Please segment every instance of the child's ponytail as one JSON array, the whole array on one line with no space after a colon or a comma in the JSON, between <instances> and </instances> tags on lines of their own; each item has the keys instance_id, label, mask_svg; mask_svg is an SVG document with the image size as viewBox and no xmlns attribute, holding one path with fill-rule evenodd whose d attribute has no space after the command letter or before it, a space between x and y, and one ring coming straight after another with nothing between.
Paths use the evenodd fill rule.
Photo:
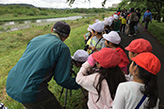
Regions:
<instances>
[{"instance_id":1,"label":"child's ponytail","mask_svg":"<svg viewBox=\"0 0 164 109\"><path fill-rule=\"evenodd\" d=\"M148 101L145 106L145 108L149 109L155 107L158 99L158 89L157 80L157 76L150 73L144 69L142 67L138 66L139 70L139 78L144 81L145 86L140 88L141 92L148 97Z\"/></svg>"}]
</instances>

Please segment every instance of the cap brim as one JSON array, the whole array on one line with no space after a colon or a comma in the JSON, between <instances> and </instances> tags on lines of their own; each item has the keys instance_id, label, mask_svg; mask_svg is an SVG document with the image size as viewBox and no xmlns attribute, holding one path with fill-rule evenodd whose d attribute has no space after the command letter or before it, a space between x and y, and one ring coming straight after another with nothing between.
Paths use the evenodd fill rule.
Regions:
<instances>
[{"instance_id":1,"label":"cap brim","mask_svg":"<svg viewBox=\"0 0 164 109\"><path fill-rule=\"evenodd\" d=\"M130 51L130 49L128 45L126 48L125 46L125 50Z\"/></svg>"},{"instance_id":2,"label":"cap brim","mask_svg":"<svg viewBox=\"0 0 164 109\"><path fill-rule=\"evenodd\" d=\"M74 56L71 56L72 59L75 60Z\"/></svg>"},{"instance_id":3,"label":"cap brim","mask_svg":"<svg viewBox=\"0 0 164 109\"><path fill-rule=\"evenodd\" d=\"M103 37L104 39L109 41L108 38L108 34L103 34Z\"/></svg>"},{"instance_id":4,"label":"cap brim","mask_svg":"<svg viewBox=\"0 0 164 109\"><path fill-rule=\"evenodd\" d=\"M93 25L89 25L90 28L93 29Z\"/></svg>"}]
</instances>

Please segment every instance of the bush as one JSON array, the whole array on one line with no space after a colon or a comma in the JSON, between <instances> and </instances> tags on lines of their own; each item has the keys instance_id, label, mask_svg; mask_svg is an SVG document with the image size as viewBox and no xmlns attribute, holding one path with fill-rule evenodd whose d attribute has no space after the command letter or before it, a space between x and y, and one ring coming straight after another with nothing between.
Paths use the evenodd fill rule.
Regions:
<instances>
[{"instance_id":1,"label":"bush","mask_svg":"<svg viewBox=\"0 0 164 109\"><path fill-rule=\"evenodd\" d=\"M18 17L18 14L13 14L13 17Z\"/></svg>"},{"instance_id":2,"label":"bush","mask_svg":"<svg viewBox=\"0 0 164 109\"><path fill-rule=\"evenodd\" d=\"M18 36L23 36L23 34L21 33L17 33Z\"/></svg>"},{"instance_id":3,"label":"bush","mask_svg":"<svg viewBox=\"0 0 164 109\"><path fill-rule=\"evenodd\" d=\"M39 15L49 15L45 12L40 12Z\"/></svg>"},{"instance_id":4,"label":"bush","mask_svg":"<svg viewBox=\"0 0 164 109\"><path fill-rule=\"evenodd\" d=\"M30 12L25 15L32 16L33 16L37 13L33 12Z\"/></svg>"}]
</instances>

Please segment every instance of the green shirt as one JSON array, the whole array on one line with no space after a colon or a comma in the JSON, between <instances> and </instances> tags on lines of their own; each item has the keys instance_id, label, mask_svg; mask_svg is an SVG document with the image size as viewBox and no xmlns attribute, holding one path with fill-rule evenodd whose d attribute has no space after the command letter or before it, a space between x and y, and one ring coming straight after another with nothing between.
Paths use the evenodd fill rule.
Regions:
<instances>
[{"instance_id":1,"label":"green shirt","mask_svg":"<svg viewBox=\"0 0 164 109\"><path fill-rule=\"evenodd\" d=\"M25 51L20 59L17 63L11 70L8 75L6 86L6 90L8 94L8 95L17 101L23 103L29 103L37 101L44 99L49 91L47 87L48 87L48 83L51 79L53 77L56 82L60 85L65 88L74 89L78 89L79 87L80 86L76 84L75 79L70 76L70 72L71 60L70 51L67 45L60 40L57 36L50 34L45 34L47 35L43 35L33 38L29 43ZM56 67L51 71L49 70L54 66Z\"/></svg>"}]
</instances>

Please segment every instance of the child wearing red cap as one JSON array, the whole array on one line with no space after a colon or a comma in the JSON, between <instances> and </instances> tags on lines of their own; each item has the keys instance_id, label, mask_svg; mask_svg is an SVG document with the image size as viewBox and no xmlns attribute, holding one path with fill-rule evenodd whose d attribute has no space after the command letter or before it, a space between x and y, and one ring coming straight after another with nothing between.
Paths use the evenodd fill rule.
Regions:
<instances>
[{"instance_id":1,"label":"child wearing red cap","mask_svg":"<svg viewBox=\"0 0 164 109\"><path fill-rule=\"evenodd\" d=\"M106 34L103 35L103 37L105 40L105 44L106 46L111 48L117 52L118 52L119 56L120 54L121 60L121 62L117 65L125 72L123 73L128 74L127 67L129 64L129 60L126 54L120 45L121 39L121 38L117 32L115 31L111 31L110 33Z\"/></svg>"},{"instance_id":2,"label":"child wearing red cap","mask_svg":"<svg viewBox=\"0 0 164 109\"><path fill-rule=\"evenodd\" d=\"M161 64L158 58L153 54L149 52L144 52L146 53L141 53L135 57L132 58L132 62L129 69L130 72L133 76L133 81L126 82L122 83L120 83L117 89L117 90L113 105L113 109L158 109L159 101L158 94L157 75L157 74L160 70L161 66Z\"/></svg>"},{"instance_id":3,"label":"child wearing red cap","mask_svg":"<svg viewBox=\"0 0 164 109\"><path fill-rule=\"evenodd\" d=\"M132 41L131 42L127 47L124 48L130 52L128 53L129 55L130 60L133 56L134 57L143 52L151 52L152 50L152 45L151 44L148 40L142 38L136 39Z\"/></svg>"},{"instance_id":4,"label":"child wearing red cap","mask_svg":"<svg viewBox=\"0 0 164 109\"><path fill-rule=\"evenodd\" d=\"M120 82L122 82L126 81L125 78L124 74L118 66L121 60L119 54L112 49L110 48L104 48L99 51L94 53L88 57L88 59L82 66L80 70L77 75L76 80L77 83L87 90L88 90L88 98L89 96L88 102L87 104L89 109L110 109L112 106L116 90L117 87ZM96 64L99 69L98 71L92 70L90 69ZM91 70L90 71L90 72L87 71Z\"/></svg>"}]
</instances>

